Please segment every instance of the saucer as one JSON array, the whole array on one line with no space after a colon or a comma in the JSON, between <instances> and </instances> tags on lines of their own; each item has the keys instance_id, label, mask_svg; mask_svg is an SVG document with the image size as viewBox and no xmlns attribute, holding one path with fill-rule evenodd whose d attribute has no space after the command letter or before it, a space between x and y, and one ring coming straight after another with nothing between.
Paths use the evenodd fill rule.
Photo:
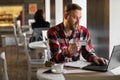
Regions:
<instances>
[{"instance_id":1,"label":"saucer","mask_svg":"<svg viewBox=\"0 0 120 80\"><path fill-rule=\"evenodd\" d=\"M63 73L63 71L56 71L55 69L51 69L51 72L59 74Z\"/></svg>"}]
</instances>

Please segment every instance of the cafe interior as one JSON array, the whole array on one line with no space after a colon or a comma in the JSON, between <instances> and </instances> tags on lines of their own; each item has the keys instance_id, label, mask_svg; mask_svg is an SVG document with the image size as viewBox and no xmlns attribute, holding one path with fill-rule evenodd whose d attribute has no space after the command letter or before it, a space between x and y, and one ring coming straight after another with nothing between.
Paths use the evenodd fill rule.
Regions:
<instances>
[{"instance_id":1,"label":"cafe interior","mask_svg":"<svg viewBox=\"0 0 120 80\"><path fill-rule=\"evenodd\" d=\"M65 72L60 73L50 72L49 70L54 67L52 66L46 67L46 62L47 60L49 65L50 56L50 52L47 41L47 30L51 27L55 26L63 21L64 6L69 3L75 3L81 6L82 8L82 16L80 24L84 26L89 30L92 43L97 55L100 57L103 57L109 60L110 59L113 48L115 45L119 46L120 41L120 37L118 36L119 32L119 25L120 17L119 15L120 11L116 10L120 5L119 6L120 1L118 0L0 0L0 80L89 80L112 80L116 80L120 79L120 62L118 62L117 62L115 70L104 72L95 71L83 70L79 68L62 66L64 69L65 67ZM35 23L34 16L35 12L39 9L42 9L44 12L44 19L50 23L50 27L48 28L41 26L40 31L42 32L42 36L43 40L30 43L29 42L33 32L31 25L34 21ZM119 49L119 55L120 53L120 47ZM120 55L119 57L119 61L120 61ZM60 66L62 65L57 66L60 67Z\"/></svg>"}]
</instances>

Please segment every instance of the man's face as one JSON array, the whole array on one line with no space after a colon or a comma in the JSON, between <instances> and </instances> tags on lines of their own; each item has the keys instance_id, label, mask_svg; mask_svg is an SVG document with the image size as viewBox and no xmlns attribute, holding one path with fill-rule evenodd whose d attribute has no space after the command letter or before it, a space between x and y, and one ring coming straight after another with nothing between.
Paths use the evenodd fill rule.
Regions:
<instances>
[{"instance_id":1,"label":"man's face","mask_svg":"<svg viewBox=\"0 0 120 80\"><path fill-rule=\"evenodd\" d=\"M70 14L68 14L67 22L70 29L75 31L76 30L77 30L80 22L81 16L81 11L79 10L73 10L75 11L71 11Z\"/></svg>"}]
</instances>

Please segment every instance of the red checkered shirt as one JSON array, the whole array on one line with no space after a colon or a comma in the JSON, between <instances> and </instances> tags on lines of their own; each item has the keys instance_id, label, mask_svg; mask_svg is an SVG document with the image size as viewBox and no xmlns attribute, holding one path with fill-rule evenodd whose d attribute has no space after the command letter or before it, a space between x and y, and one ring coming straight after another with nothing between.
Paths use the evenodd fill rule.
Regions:
<instances>
[{"instance_id":1,"label":"red checkered shirt","mask_svg":"<svg viewBox=\"0 0 120 80\"><path fill-rule=\"evenodd\" d=\"M47 34L48 34L49 45L51 54L51 61L53 61L57 63L60 63L74 61L79 60L80 56L80 53L82 53L82 56L88 61L92 61L94 56L94 50L92 46L90 36L88 30L83 26L79 26L77 31L73 32L72 32L71 36L67 37L64 32L64 27L63 23L61 23L57 25L53 27L52 27L49 29ZM87 45L85 46L83 46L76 51L76 53L72 53L68 52L69 41L72 39L74 39L76 43L80 41L81 39L86 40L87 40Z\"/></svg>"}]
</instances>

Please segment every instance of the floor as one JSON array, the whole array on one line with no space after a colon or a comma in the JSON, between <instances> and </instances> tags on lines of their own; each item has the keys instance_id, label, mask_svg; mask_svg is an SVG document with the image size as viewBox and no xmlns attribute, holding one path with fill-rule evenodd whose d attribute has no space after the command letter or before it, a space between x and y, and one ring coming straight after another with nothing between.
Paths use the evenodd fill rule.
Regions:
<instances>
[{"instance_id":1,"label":"floor","mask_svg":"<svg viewBox=\"0 0 120 80\"><path fill-rule=\"evenodd\" d=\"M15 46L9 46L2 48L1 46L0 49L0 54L3 50L4 51L6 52L6 56L8 69L8 74L9 80L27 80L27 62L26 57L24 52L22 52L19 54L19 58L18 63L16 62L17 58L16 60L17 54L17 50ZM36 76L34 75L37 73L33 73L32 75L32 79L30 80L37 80Z\"/></svg>"}]
</instances>

